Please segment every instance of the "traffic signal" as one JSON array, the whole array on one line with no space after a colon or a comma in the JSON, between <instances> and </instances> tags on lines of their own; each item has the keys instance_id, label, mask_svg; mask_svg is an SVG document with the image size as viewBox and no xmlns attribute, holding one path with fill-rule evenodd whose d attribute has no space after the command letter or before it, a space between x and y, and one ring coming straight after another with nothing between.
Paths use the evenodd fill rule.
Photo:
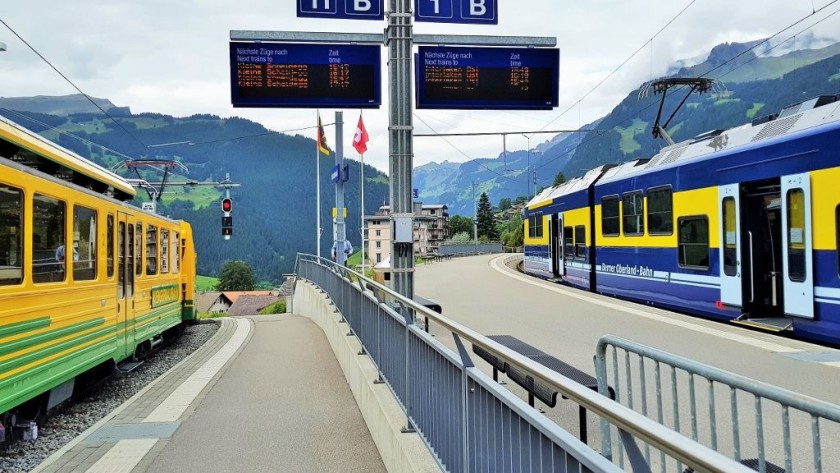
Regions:
<instances>
[{"instance_id":1,"label":"traffic signal","mask_svg":"<svg viewBox=\"0 0 840 473\"><path fill-rule=\"evenodd\" d=\"M222 234L227 241L232 234L232 218L231 214L232 208L232 200L228 197L222 198L222 203L221 208L223 212L222 221Z\"/></svg>"}]
</instances>

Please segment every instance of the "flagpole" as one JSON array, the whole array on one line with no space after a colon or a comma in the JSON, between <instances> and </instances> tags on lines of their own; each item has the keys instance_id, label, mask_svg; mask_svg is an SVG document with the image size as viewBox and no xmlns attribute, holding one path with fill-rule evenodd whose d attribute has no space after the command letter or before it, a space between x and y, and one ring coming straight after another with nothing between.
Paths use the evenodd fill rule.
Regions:
<instances>
[{"instance_id":1,"label":"flagpole","mask_svg":"<svg viewBox=\"0 0 840 473\"><path fill-rule=\"evenodd\" d=\"M316 224L316 240L317 256L321 258L321 219L320 196L320 135L316 140L316 213L317 217ZM319 111L316 111L318 124L320 127L320 122Z\"/></svg>"},{"instance_id":2,"label":"flagpole","mask_svg":"<svg viewBox=\"0 0 840 473\"><path fill-rule=\"evenodd\" d=\"M365 179L364 174L364 153L360 153L361 160L360 181L361 207L360 213L361 219L361 250L362 272L363 276L365 273L365 266L366 262L365 255L365 241L366 233L364 223L364 184Z\"/></svg>"}]
</instances>

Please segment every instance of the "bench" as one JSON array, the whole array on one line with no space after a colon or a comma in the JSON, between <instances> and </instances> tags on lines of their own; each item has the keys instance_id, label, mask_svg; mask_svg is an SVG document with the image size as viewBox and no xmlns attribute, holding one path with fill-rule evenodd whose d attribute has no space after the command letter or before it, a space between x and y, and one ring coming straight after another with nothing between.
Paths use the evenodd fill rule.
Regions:
<instances>
[{"instance_id":1,"label":"bench","mask_svg":"<svg viewBox=\"0 0 840 473\"><path fill-rule=\"evenodd\" d=\"M525 371L509 363L501 357L473 344L473 352L490 364L493 369L493 379L498 382L498 372L505 372L509 378L525 389L528 393L529 406L534 407L534 397L538 398L549 407L556 407L558 391L551 385L532 376ZM486 337L492 340L586 387L598 391L598 384L596 378L510 335L492 335ZM579 406L579 418L580 438L582 442L587 443L587 433L586 410L583 406ZM615 391L608 386L609 397L615 400Z\"/></svg>"}]
</instances>

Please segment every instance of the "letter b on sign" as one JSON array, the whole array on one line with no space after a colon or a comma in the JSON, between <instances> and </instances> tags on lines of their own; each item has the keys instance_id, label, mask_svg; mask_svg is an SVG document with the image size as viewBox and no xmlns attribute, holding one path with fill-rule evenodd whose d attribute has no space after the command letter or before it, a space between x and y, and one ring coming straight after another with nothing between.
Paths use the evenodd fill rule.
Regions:
<instances>
[{"instance_id":1,"label":"letter b on sign","mask_svg":"<svg viewBox=\"0 0 840 473\"><path fill-rule=\"evenodd\" d=\"M497 0L414 0L415 8L415 20L419 22L423 21L428 22L487 24L498 25L497 8Z\"/></svg>"}]
</instances>

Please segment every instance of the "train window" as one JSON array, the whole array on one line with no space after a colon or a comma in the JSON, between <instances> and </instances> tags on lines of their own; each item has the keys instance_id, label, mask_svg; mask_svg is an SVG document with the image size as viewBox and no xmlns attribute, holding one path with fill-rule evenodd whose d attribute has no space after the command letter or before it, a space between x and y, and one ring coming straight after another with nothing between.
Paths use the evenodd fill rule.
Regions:
<instances>
[{"instance_id":1,"label":"train window","mask_svg":"<svg viewBox=\"0 0 840 473\"><path fill-rule=\"evenodd\" d=\"M682 217L678 219L678 240L679 265L683 267L709 269L709 229L707 215L700 216Z\"/></svg>"},{"instance_id":2,"label":"train window","mask_svg":"<svg viewBox=\"0 0 840 473\"><path fill-rule=\"evenodd\" d=\"M564 251L564 258L573 258L575 254L574 242L573 237L573 227L563 227Z\"/></svg>"},{"instance_id":3,"label":"train window","mask_svg":"<svg viewBox=\"0 0 840 473\"><path fill-rule=\"evenodd\" d=\"M640 235L644 234L644 197L641 191L635 191L623 194L622 200L623 220L624 235Z\"/></svg>"},{"instance_id":4,"label":"train window","mask_svg":"<svg viewBox=\"0 0 840 473\"><path fill-rule=\"evenodd\" d=\"M169 229L161 229L160 252L160 270L161 274L169 274Z\"/></svg>"},{"instance_id":5,"label":"train window","mask_svg":"<svg viewBox=\"0 0 840 473\"><path fill-rule=\"evenodd\" d=\"M835 231L837 235L837 244L835 247L835 252L838 259L837 264L838 262L838 276L840 276L840 204L836 208L836 224Z\"/></svg>"},{"instance_id":6,"label":"train window","mask_svg":"<svg viewBox=\"0 0 840 473\"><path fill-rule=\"evenodd\" d=\"M158 237L157 232L157 227L152 225L147 225L146 234L146 275L153 275L157 274L158 267L157 254Z\"/></svg>"},{"instance_id":7,"label":"train window","mask_svg":"<svg viewBox=\"0 0 840 473\"><path fill-rule=\"evenodd\" d=\"M61 281L65 281L65 265L68 258L65 249L65 226L66 204L62 201L36 193L33 198L33 237L32 246L33 251L32 272L33 282L38 283Z\"/></svg>"},{"instance_id":8,"label":"train window","mask_svg":"<svg viewBox=\"0 0 840 473\"><path fill-rule=\"evenodd\" d=\"M172 244L172 254L174 255L173 259L172 268L172 274L178 274L180 270L180 244L179 233L175 232L173 237Z\"/></svg>"},{"instance_id":9,"label":"train window","mask_svg":"<svg viewBox=\"0 0 840 473\"><path fill-rule=\"evenodd\" d=\"M585 259L587 246L586 245L586 234L584 225L575 226L575 247L576 257L581 259Z\"/></svg>"},{"instance_id":10,"label":"train window","mask_svg":"<svg viewBox=\"0 0 840 473\"><path fill-rule=\"evenodd\" d=\"M97 246L97 214L95 210L80 206L74 206L73 219L73 244L74 250L73 277L76 281L91 280L96 279L97 261L97 254L96 250Z\"/></svg>"},{"instance_id":11,"label":"train window","mask_svg":"<svg viewBox=\"0 0 840 473\"><path fill-rule=\"evenodd\" d=\"M791 281L802 282L806 280L806 272L805 237L806 233L805 222L806 218L805 211L805 195L803 189L792 189L787 192L787 219L788 245L788 276Z\"/></svg>"},{"instance_id":12,"label":"train window","mask_svg":"<svg viewBox=\"0 0 840 473\"><path fill-rule=\"evenodd\" d=\"M136 258L135 261L135 276L142 276L143 261L142 254L143 241L143 237L142 224L138 222L136 225L135 237L134 241Z\"/></svg>"},{"instance_id":13,"label":"train window","mask_svg":"<svg viewBox=\"0 0 840 473\"><path fill-rule=\"evenodd\" d=\"M113 214L109 214L107 217L106 253L107 265L107 276L109 279L114 277L114 218Z\"/></svg>"},{"instance_id":14,"label":"train window","mask_svg":"<svg viewBox=\"0 0 840 473\"><path fill-rule=\"evenodd\" d=\"M540 213L540 215L535 215L529 216L529 238L543 238L543 217Z\"/></svg>"},{"instance_id":15,"label":"train window","mask_svg":"<svg viewBox=\"0 0 840 473\"><path fill-rule=\"evenodd\" d=\"M619 200L618 196L603 197L601 202L602 214L602 236L618 236L620 232Z\"/></svg>"},{"instance_id":16,"label":"train window","mask_svg":"<svg viewBox=\"0 0 840 473\"><path fill-rule=\"evenodd\" d=\"M0 183L0 220L4 223L0 228L0 286L21 284L23 279L23 259L24 251L22 239L23 233L23 191Z\"/></svg>"},{"instance_id":17,"label":"train window","mask_svg":"<svg viewBox=\"0 0 840 473\"><path fill-rule=\"evenodd\" d=\"M737 258L738 252L737 231L736 210L735 199L732 197L725 197L722 203L723 231L723 267L724 273L728 276L735 276L737 273Z\"/></svg>"},{"instance_id":18,"label":"train window","mask_svg":"<svg viewBox=\"0 0 840 473\"><path fill-rule=\"evenodd\" d=\"M126 223L121 221L118 225L117 240L118 245L117 248L117 282L118 280L117 289L117 298L122 300L125 296L126 264L126 256L125 251L126 241L125 243L126 235Z\"/></svg>"},{"instance_id":19,"label":"train window","mask_svg":"<svg viewBox=\"0 0 840 473\"><path fill-rule=\"evenodd\" d=\"M647 215L649 234L654 235L673 235L673 200L672 189L668 187L657 188L649 189L647 198L648 204Z\"/></svg>"}]
</instances>

